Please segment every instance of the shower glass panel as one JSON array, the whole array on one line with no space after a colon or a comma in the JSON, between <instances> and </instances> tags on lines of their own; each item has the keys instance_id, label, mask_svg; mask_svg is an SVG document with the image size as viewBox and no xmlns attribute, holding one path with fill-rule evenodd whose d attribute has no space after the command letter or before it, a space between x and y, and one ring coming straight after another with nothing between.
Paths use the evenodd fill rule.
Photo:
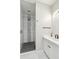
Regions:
<instances>
[{"instance_id":1,"label":"shower glass panel","mask_svg":"<svg viewBox=\"0 0 79 59\"><path fill-rule=\"evenodd\" d=\"M20 11L21 9L20 13L21 12L20 16L21 14L20 25L21 23L20 28L21 28L20 31L20 46L21 44L20 49L21 54L22 53L30 51L35 50L35 38L36 34L35 36L36 31L35 33L35 26L36 28L35 23L36 20L34 19L36 18L35 13L36 15L35 11L36 7L36 3L35 2L31 3L33 2L29 2L29 0L27 1L21 0L21 7Z\"/></svg>"},{"instance_id":2,"label":"shower glass panel","mask_svg":"<svg viewBox=\"0 0 79 59\"><path fill-rule=\"evenodd\" d=\"M31 42L35 41L35 20L34 16L32 16L26 15L24 21L24 42Z\"/></svg>"}]
</instances>

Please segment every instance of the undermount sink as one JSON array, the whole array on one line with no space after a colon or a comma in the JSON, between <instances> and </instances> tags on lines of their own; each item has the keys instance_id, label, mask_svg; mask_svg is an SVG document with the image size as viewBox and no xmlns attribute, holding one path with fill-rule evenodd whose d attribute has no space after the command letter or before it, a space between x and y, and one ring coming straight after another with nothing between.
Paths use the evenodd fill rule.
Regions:
<instances>
[{"instance_id":1,"label":"undermount sink","mask_svg":"<svg viewBox=\"0 0 79 59\"><path fill-rule=\"evenodd\" d=\"M42 38L46 38L45 39L50 41L51 42L56 43L54 44L59 45L59 39L54 38L56 37L53 37L46 35Z\"/></svg>"}]
</instances>

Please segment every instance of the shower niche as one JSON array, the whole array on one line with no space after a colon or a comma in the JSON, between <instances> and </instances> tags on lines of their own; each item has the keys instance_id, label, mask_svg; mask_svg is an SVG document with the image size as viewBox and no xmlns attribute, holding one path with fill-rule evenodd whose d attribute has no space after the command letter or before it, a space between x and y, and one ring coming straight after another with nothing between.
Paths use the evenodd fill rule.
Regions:
<instances>
[{"instance_id":1,"label":"shower niche","mask_svg":"<svg viewBox=\"0 0 79 59\"><path fill-rule=\"evenodd\" d=\"M30 2L29 0L29 2L26 0L27 1L21 0L21 4L20 2L21 5L20 14L21 12L20 17L21 15L20 22L20 52L23 53L30 51L35 50L35 23L36 19L34 18L36 18L35 14L37 13L35 13L36 3L34 2Z\"/></svg>"}]
</instances>

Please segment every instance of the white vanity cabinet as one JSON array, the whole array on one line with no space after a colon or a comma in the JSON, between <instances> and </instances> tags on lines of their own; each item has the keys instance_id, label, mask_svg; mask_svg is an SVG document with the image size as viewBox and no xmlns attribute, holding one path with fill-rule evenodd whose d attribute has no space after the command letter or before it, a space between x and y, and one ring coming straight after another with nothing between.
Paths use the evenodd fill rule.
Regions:
<instances>
[{"instance_id":1,"label":"white vanity cabinet","mask_svg":"<svg viewBox=\"0 0 79 59\"><path fill-rule=\"evenodd\" d=\"M45 53L48 58L49 59L59 59L59 45L58 45L46 38L43 38L43 49Z\"/></svg>"}]
</instances>

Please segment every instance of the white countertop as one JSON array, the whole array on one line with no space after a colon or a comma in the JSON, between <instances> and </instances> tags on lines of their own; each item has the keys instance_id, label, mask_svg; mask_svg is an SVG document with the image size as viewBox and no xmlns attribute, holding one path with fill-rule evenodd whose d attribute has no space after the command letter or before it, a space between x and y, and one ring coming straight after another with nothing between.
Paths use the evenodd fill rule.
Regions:
<instances>
[{"instance_id":1,"label":"white countertop","mask_svg":"<svg viewBox=\"0 0 79 59\"><path fill-rule=\"evenodd\" d=\"M59 45L59 39L55 39L55 38L48 35L44 35L46 36L42 37L56 44L57 45Z\"/></svg>"}]
</instances>

